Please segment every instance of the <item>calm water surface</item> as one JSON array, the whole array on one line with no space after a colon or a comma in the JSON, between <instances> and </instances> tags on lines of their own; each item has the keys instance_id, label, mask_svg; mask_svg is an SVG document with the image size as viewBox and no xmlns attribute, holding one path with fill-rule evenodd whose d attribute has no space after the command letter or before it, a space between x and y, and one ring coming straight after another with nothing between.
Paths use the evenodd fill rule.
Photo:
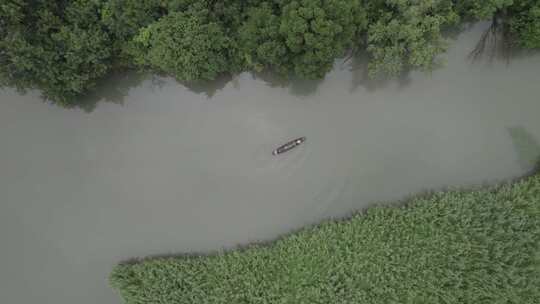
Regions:
<instances>
[{"instance_id":1,"label":"calm water surface","mask_svg":"<svg viewBox=\"0 0 540 304\"><path fill-rule=\"evenodd\" d=\"M151 79L125 78L113 81L102 89L103 96L118 103L100 102L94 111L70 110L42 103L37 94L20 95L10 90L0 92L0 303L109 304L120 303L120 298L107 286L107 276L113 264L130 257L218 249L252 241L266 240L324 218L341 216L376 202L400 199L425 190L490 183L518 176L530 170L540 154L540 56L532 55L514 59L510 63L472 64L467 58L483 28L477 27L462 34L447 55L447 67L429 74L413 73L407 78L383 84L364 82L361 63L339 64L322 82L285 84L246 73L212 87L186 87L166 78ZM306 144L279 157L272 156L271 151L284 142L300 136L307 136Z\"/></svg>"}]
</instances>

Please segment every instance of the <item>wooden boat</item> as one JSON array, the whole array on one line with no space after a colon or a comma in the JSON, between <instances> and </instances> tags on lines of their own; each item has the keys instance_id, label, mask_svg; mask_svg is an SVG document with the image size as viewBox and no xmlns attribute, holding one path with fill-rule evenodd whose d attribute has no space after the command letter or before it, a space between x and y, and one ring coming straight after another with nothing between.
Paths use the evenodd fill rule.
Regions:
<instances>
[{"instance_id":1,"label":"wooden boat","mask_svg":"<svg viewBox=\"0 0 540 304\"><path fill-rule=\"evenodd\" d=\"M290 141L279 147L272 152L273 155L277 155L288 151L296 147L306 141L306 137L301 137Z\"/></svg>"}]
</instances>

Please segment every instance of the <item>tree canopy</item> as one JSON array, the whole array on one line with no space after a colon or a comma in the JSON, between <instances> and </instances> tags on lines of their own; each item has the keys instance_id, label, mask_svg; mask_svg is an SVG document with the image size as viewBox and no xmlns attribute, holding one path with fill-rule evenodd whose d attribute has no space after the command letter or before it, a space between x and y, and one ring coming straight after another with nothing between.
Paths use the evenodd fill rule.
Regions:
<instances>
[{"instance_id":1,"label":"tree canopy","mask_svg":"<svg viewBox=\"0 0 540 304\"><path fill-rule=\"evenodd\" d=\"M209 21L203 15L175 12L163 17L158 21L140 30L139 34L134 39L133 55L136 65L147 66L155 70L174 75L177 79L189 81L198 80L210 80L226 70L228 66L227 49L232 42L225 34L222 28L218 23Z\"/></svg>"},{"instance_id":2,"label":"tree canopy","mask_svg":"<svg viewBox=\"0 0 540 304\"><path fill-rule=\"evenodd\" d=\"M27 88L40 88L46 97L57 102L69 105L71 99L92 87L97 79L105 75L109 69L112 52L110 36L104 29L99 16L100 3L96 1L31 1L16 0L0 6L0 16L4 23L2 27L4 32L0 41L0 78L4 84L15 86L22 89Z\"/></svg>"},{"instance_id":3,"label":"tree canopy","mask_svg":"<svg viewBox=\"0 0 540 304\"><path fill-rule=\"evenodd\" d=\"M370 59L369 70L371 76L396 75L408 69L430 70L440 64L439 55L445 51L447 43L442 32L464 20L501 20L512 39L515 47L529 49L540 48L540 3L536 0L270 0L30 0L4 0L0 5L0 85L21 88L40 88L46 98L70 106L79 95L91 89L97 81L112 70L123 68L142 68L172 75L181 80L193 81L214 79L224 73L235 73L246 70L272 70L284 75L311 79L323 77L331 68L336 58L343 57L354 51L366 50Z\"/></svg>"},{"instance_id":4,"label":"tree canopy","mask_svg":"<svg viewBox=\"0 0 540 304\"><path fill-rule=\"evenodd\" d=\"M510 6L520 0L454 0L456 9L457 12L465 18L481 20L486 20L492 18L496 14L501 11Z\"/></svg>"},{"instance_id":5,"label":"tree canopy","mask_svg":"<svg viewBox=\"0 0 540 304\"><path fill-rule=\"evenodd\" d=\"M366 24L366 15L358 0L293 0L283 6L279 30L284 39L290 57L291 69L295 74L305 78L320 78L331 69L334 59L344 55L346 49L352 46L359 34L364 28Z\"/></svg>"},{"instance_id":6,"label":"tree canopy","mask_svg":"<svg viewBox=\"0 0 540 304\"><path fill-rule=\"evenodd\" d=\"M516 2L515 5L509 8L509 23L511 32L515 35L520 46L527 49L531 49L540 48L540 2L536 0L524 0Z\"/></svg>"},{"instance_id":7,"label":"tree canopy","mask_svg":"<svg viewBox=\"0 0 540 304\"><path fill-rule=\"evenodd\" d=\"M372 60L369 65L370 76L376 76L377 74L396 75L406 68L419 68L427 71L437 65L437 56L445 50L446 42L441 33L442 29L458 22L459 17L454 10L451 2L446 0L386 0L379 5L371 8L371 12L376 17L370 23L367 34L368 45L367 50L372 55Z\"/></svg>"}]
</instances>

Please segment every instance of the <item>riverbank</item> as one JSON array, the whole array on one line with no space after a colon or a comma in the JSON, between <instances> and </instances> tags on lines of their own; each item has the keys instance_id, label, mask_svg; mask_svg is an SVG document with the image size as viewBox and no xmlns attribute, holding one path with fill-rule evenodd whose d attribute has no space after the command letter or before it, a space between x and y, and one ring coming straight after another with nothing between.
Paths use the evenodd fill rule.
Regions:
<instances>
[{"instance_id":1,"label":"riverbank","mask_svg":"<svg viewBox=\"0 0 540 304\"><path fill-rule=\"evenodd\" d=\"M191 256L151 259L115 266L110 278L111 285L120 292L126 303L392 303L531 303L540 297L540 187L540 175L536 174L513 183L466 191L449 191L412 199L403 206L374 207L341 221L331 221L299 231L267 245L255 245L244 249L204 256Z\"/></svg>"},{"instance_id":2,"label":"riverbank","mask_svg":"<svg viewBox=\"0 0 540 304\"><path fill-rule=\"evenodd\" d=\"M0 29L0 85L24 90L39 89L45 99L67 107L86 106L79 101L82 97L95 94L95 86L118 67L150 71L154 73L170 75L183 82L214 80L225 75L235 75L243 71L273 71L282 75L310 79L322 79L330 72L336 59L345 57L350 59L357 53L367 54L369 78L401 77L412 69L431 71L443 64L440 55L446 52L450 40L442 33L451 29L456 30L468 22L492 20L493 26L480 41L473 57L479 57L485 52L490 53L489 40L499 41L495 49L503 48L507 58L514 49L540 49L539 3L532 0L524 0L519 2L494 0L480 1L440 1L427 3L412 1L373 1L345 0L321 1L317 0L249 1L230 0L222 1L158 1L106 0L79 2L46 2L17 0L0 6L2 25Z\"/></svg>"}]
</instances>

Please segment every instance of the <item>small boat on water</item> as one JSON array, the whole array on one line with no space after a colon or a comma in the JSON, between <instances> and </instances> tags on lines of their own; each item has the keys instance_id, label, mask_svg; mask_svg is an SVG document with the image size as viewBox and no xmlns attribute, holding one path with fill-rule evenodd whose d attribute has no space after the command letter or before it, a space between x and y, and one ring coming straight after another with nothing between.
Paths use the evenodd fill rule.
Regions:
<instances>
[{"instance_id":1,"label":"small boat on water","mask_svg":"<svg viewBox=\"0 0 540 304\"><path fill-rule=\"evenodd\" d=\"M301 137L290 141L279 147L272 152L273 155L277 155L288 151L296 147L306 141L306 137Z\"/></svg>"}]
</instances>

